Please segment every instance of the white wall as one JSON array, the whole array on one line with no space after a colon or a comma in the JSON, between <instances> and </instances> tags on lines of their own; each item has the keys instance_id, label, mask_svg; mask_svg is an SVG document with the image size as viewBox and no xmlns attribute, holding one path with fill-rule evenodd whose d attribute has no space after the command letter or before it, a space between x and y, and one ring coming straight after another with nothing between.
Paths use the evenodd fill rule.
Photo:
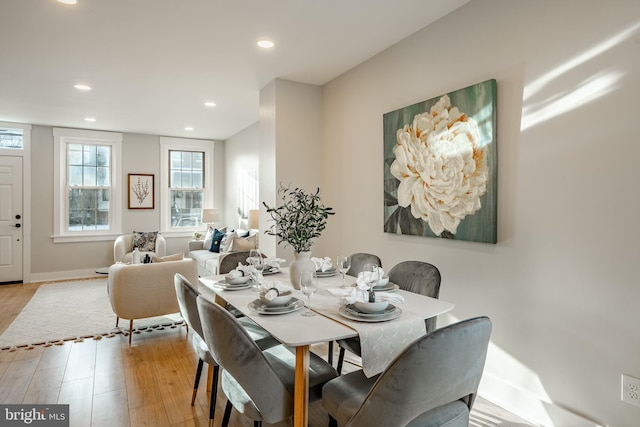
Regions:
<instances>
[{"instance_id":1,"label":"white wall","mask_svg":"<svg viewBox=\"0 0 640 427\"><path fill-rule=\"evenodd\" d=\"M479 315L490 315L494 325L491 350L481 393L520 414L546 425L581 425L577 418L567 418L567 411L613 427L639 425L640 408L620 402L620 374L624 372L640 378L640 334L638 310L640 287L637 270L640 258L639 193L636 174L640 150L637 127L640 86L640 4L637 0L595 1L551 1L475 0L325 85L323 93L322 186L325 202L337 211L322 239L322 256L361 251L379 253L386 269L407 258L432 262L440 268L443 278L440 298L456 303L455 310L438 324ZM498 241L496 245L387 234L383 232L382 118L384 113L492 78L498 79ZM536 405L536 398L551 400L555 405Z\"/></svg>"},{"instance_id":2,"label":"white wall","mask_svg":"<svg viewBox=\"0 0 640 427\"><path fill-rule=\"evenodd\" d=\"M238 203L238 175L239 171L254 171L259 174L259 124L255 123L225 141L225 168L227 172L224 178L225 190L224 204L215 206L224 210L224 220L221 225L234 228L239 226L239 215L237 211Z\"/></svg>"}]
</instances>

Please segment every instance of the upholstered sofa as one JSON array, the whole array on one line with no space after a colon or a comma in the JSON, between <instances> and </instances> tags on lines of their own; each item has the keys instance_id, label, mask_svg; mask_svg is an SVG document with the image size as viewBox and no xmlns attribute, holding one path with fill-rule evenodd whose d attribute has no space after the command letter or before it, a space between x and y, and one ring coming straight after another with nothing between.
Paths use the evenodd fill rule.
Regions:
<instances>
[{"instance_id":1,"label":"upholstered sofa","mask_svg":"<svg viewBox=\"0 0 640 427\"><path fill-rule=\"evenodd\" d=\"M109 270L108 281L108 292L111 305L117 317L116 326L120 318L130 320L129 328L130 332L129 341L131 343L131 335L133 328L133 320L176 313L180 311L175 291L174 279L175 273L180 273L192 283L198 283L197 264L194 259L186 258L181 260L147 263L149 264L133 264L117 263L112 265Z\"/></svg>"},{"instance_id":2,"label":"upholstered sofa","mask_svg":"<svg viewBox=\"0 0 640 427\"><path fill-rule=\"evenodd\" d=\"M245 253L247 254L234 255L233 260L229 259L228 262L234 263L233 267L237 266L238 259L245 264L246 258L250 249L258 248L258 237L257 233L239 229L227 231L226 226L220 230L209 227L203 240L191 240L188 244L188 256L196 260L198 265L198 276L203 277L226 273L227 271L221 271L220 268L224 258L232 254Z\"/></svg>"}]
</instances>

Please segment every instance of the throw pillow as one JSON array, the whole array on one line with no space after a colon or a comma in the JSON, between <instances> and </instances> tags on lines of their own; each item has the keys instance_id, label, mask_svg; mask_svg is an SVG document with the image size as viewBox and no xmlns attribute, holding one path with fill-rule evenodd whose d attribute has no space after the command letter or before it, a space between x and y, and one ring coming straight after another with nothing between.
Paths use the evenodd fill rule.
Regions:
<instances>
[{"instance_id":1,"label":"throw pillow","mask_svg":"<svg viewBox=\"0 0 640 427\"><path fill-rule=\"evenodd\" d=\"M252 249L256 249L258 246L258 241L257 234L247 237L234 237L230 250L233 252L237 252L248 251Z\"/></svg>"},{"instance_id":2,"label":"throw pillow","mask_svg":"<svg viewBox=\"0 0 640 427\"><path fill-rule=\"evenodd\" d=\"M206 249L210 249L213 237L213 233L217 230L216 228L209 224L207 226L207 230L205 234L205 237L203 241L203 248ZM219 230L223 233L227 232L226 231L226 226Z\"/></svg>"},{"instance_id":3,"label":"throw pillow","mask_svg":"<svg viewBox=\"0 0 640 427\"><path fill-rule=\"evenodd\" d=\"M155 252L155 244L158 232L134 232L133 241L133 249L138 248L139 251L144 252Z\"/></svg>"},{"instance_id":4,"label":"throw pillow","mask_svg":"<svg viewBox=\"0 0 640 427\"><path fill-rule=\"evenodd\" d=\"M153 256L151 259L153 263L171 261L176 261L183 260L185 255L181 252L175 254L162 257L157 257Z\"/></svg>"},{"instance_id":5,"label":"throw pillow","mask_svg":"<svg viewBox=\"0 0 640 427\"><path fill-rule=\"evenodd\" d=\"M225 234L220 245L220 249L219 252L223 253L228 252L230 251L233 241L234 237L238 236L237 235L235 231L234 229L234 231L230 231L226 233Z\"/></svg>"},{"instance_id":6,"label":"throw pillow","mask_svg":"<svg viewBox=\"0 0 640 427\"><path fill-rule=\"evenodd\" d=\"M220 253L220 247L223 239L225 235L224 233L216 229L213 233L211 243L209 247L209 251L218 253L219 251Z\"/></svg>"}]
</instances>

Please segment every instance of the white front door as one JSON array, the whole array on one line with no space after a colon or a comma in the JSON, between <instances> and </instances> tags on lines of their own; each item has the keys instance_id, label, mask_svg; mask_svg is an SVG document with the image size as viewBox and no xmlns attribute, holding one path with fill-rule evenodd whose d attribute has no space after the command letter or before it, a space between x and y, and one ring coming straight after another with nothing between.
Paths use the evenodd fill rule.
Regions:
<instances>
[{"instance_id":1,"label":"white front door","mask_svg":"<svg viewBox=\"0 0 640 427\"><path fill-rule=\"evenodd\" d=\"M13 282L21 282L23 278L23 211L22 165L23 157L0 156L0 283Z\"/></svg>"}]
</instances>

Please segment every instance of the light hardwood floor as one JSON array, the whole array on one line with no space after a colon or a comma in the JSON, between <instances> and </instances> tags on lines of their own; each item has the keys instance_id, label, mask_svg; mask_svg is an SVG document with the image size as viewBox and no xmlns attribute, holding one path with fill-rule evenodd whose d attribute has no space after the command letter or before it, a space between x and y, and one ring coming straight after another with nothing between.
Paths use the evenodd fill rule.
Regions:
<instances>
[{"instance_id":1,"label":"light hardwood floor","mask_svg":"<svg viewBox=\"0 0 640 427\"><path fill-rule=\"evenodd\" d=\"M161 331L143 332L134 335L132 346L128 345L127 337L120 335L110 338L66 343L62 345L0 353L0 403L37 403L41 404L64 403L70 405L71 426L87 427L110 426L208 426L208 412L209 396L206 389L206 376L203 372L195 406L190 405L197 359L189 342L185 327L175 327ZM38 284L0 286L0 333L4 331L37 289ZM471 426L531 426L523 420L480 398L475 401ZM311 404L309 426L325 427L329 420L320 403ZM253 425L233 410L231 427L249 427ZM226 398L219 392L215 426L220 426ZM326 354L326 344L311 349L320 354ZM345 370L357 368L345 363ZM278 427L289 425L281 422Z\"/></svg>"}]
</instances>

